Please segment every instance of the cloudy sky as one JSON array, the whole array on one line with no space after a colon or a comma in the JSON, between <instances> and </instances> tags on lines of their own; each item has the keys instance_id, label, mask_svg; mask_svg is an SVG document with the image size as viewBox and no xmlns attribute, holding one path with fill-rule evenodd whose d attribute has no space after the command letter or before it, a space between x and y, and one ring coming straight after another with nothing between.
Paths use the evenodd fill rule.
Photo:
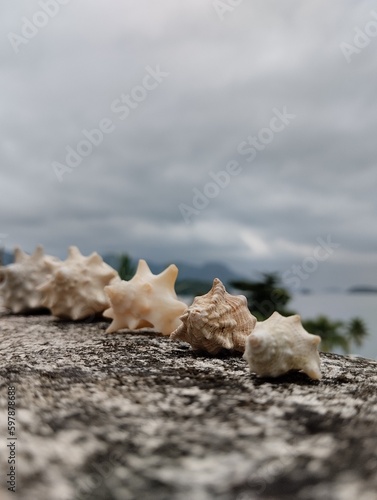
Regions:
<instances>
[{"instance_id":1,"label":"cloudy sky","mask_svg":"<svg viewBox=\"0 0 377 500\"><path fill-rule=\"evenodd\" d=\"M40 242L48 253L64 257L68 246L75 243L85 255L95 250L101 253L126 251L134 257L169 263L184 260L196 264L218 260L249 277L260 271L281 270L287 284L307 286L346 286L358 283L377 285L376 152L377 3L359 0L284 0L193 0L189 2L140 0L22 0L0 4L1 40L1 103L0 238L8 250L17 244L29 252Z\"/></svg>"}]
</instances>

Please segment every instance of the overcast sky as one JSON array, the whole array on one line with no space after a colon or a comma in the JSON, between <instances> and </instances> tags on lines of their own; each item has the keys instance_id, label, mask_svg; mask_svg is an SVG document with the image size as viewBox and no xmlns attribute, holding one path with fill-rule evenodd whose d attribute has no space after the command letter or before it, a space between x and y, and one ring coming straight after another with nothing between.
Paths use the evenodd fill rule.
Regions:
<instances>
[{"instance_id":1,"label":"overcast sky","mask_svg":"<svg viewBox=\"0 0 377 500\"><path fill-rule=\"evenodd\" d=\"M377 284L376 151L377 3L359 0L262 0L258 1L168 0L78 0L22 0L1 3L1 116L0 237L8 250L17 244L28 252L41 242L49 254L65 257L68 245L76 244L84 254L126 251L134 257L169 263L184 260L195 264L217 260L250 278L258 271L280 270L291 285L343 287L358 283Z\"/></svg>"}]
</instances>

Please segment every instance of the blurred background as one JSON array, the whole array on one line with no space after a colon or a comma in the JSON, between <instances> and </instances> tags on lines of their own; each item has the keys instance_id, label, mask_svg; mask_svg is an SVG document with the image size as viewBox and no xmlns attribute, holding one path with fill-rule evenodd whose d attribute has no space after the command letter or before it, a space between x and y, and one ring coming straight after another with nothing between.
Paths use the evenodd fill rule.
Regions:
<instances>
[{"instance_id":1,"label":"blurred background","mask_svg":"<svg viewBox=\"0 0 377 500\"><path fill-rule=\"evenodd\" d=\"M142 257L159 267L176 262L187 279L197 274L207 281L224 272L228 283L264 279L260 273L278 272L281 286L291 294L289 307L307 319L322 314L345 322L358 315L364 322L370 335L350 347L351 352L377 358L377 318L376 133L375 81L377 74L377 9L374 2L343 0L327 1L267 0L254 1L208 0L174 1L22 0L1 5L1 105L0 244L5 262L16 244L29 253L41 242L47 253L65 258L68 245L77 245L84 255L96 251L109 259L125 253L134 261Z\"/></svg>"}]
</instances>

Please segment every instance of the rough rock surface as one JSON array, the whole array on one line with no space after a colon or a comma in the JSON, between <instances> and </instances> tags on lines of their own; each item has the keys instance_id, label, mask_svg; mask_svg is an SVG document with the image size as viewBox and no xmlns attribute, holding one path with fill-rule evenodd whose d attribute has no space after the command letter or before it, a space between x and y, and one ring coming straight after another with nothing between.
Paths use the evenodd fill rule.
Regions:
<instances>
[{"instance_id":1,"label":"rough rock surface","mask_svg":"<svg viewBox=\"0 0 377 500\"><path fill-rule=\"evenodd\" d=\"M194 354L186 343L173 342L150 331L105 334L106 322L63 322L48 316L8 316L0 313L0 471L0 499L53 500L105 499L110 500L231 500L275 499L284 500L375 500L377 489L377 361L321 353L323 379L319 382L312 381L303 374L293 373L275 380L262 380L249 373L245 361L239 357L210 358ZM16 493L7 492L6 475L8 471L7 386L14 386L16 393Z\"/></svg>"}]
</instances>

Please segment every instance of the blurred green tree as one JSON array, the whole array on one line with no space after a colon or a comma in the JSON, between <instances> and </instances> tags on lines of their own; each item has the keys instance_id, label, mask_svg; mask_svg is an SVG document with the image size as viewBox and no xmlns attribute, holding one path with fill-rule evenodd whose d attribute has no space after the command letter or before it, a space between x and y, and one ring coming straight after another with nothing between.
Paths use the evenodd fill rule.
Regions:
<instances>
[{"instance_id":1,"label":"blurred green tree","mask_svg":"<svg viewBox=\"0 0 377 500\"><path fill-rule=\"evenodd\" d=\"M355 346L360 347L365 339L368 335L368 331L365 323L362 319L358 317L353 317L349 322L347 326L347 336L351 343L355 343Z\"/></svg>"},{"instance_id":2,"label":"blurred green tree","mask_svg":"<svg viewBox=\"0 0 377 500\"><path fill-rule=\"evenodd\" d=\"M177 280L175 287L175 290L178 295L183 295L194 296L194 297L206 294L211 288L211 283L205 281L193 279L184 279L182 280Z\"/></svg>"},{"instance_id":3,"label":"blurred green tree","mask_svg":"<svg viewBox=\"0 0 377 500\"><path fill-rule=\"evenodd\" d=\"M119 263L118 272L121 279L127 281L131 279L134 275L136 271L136 270L132 263L131 259L128 254L122 254L119 258Z\"/></svg>"},{"instance_id":4,"label":"blurred green tree","mask_svg":"<svg viewBox=\"0 0 377 500\"><path fill-rule=\"evenodd\" d=\"M275 310L283 315L287 315L294 314L286 308L287 303L291 300L291 296L287 289L282 286L281 279L277 272L272 272L268 273L261 273L261 279L255 282L243 281L231 281L230 285L239 290L243 291L248 301L248 305L251 312L259 321L266 320Z\"/></svg>"},{"instance_id":5,"label":"blurred green tree","mask_svg":"<svg viewBox=\"0 0 377 500\"><path fill-rule=\"evenodd\" d=\"M303 321L303 325L306 330L311 333L320 336L322 340L320 347L321 351L328 352L337 347L341 348L345 353L349 353L350 349L350 343L348 338L344 331L344 322L340 321L333 321L323 315L321 315L316 318Z\"/></svg>"},{"instance_id":6,"label":"blurred green tree","mask_svg":"<svg viewBox=\"0 0 377 500\"><path fill-rule=\"evenodd\" d=\"M316 318L303 321L303 327L311 333L319 335L322 339L321 346L321 350L327 352L331 351L335 347L339 347L346 353L350 353L353 347L353 346L360 347L365 339L368 335L367 327L362 319L358 317L351 318L350 322L337 321L333 321L325 316L321 315Z\"/></svg>"}]
</instances>

